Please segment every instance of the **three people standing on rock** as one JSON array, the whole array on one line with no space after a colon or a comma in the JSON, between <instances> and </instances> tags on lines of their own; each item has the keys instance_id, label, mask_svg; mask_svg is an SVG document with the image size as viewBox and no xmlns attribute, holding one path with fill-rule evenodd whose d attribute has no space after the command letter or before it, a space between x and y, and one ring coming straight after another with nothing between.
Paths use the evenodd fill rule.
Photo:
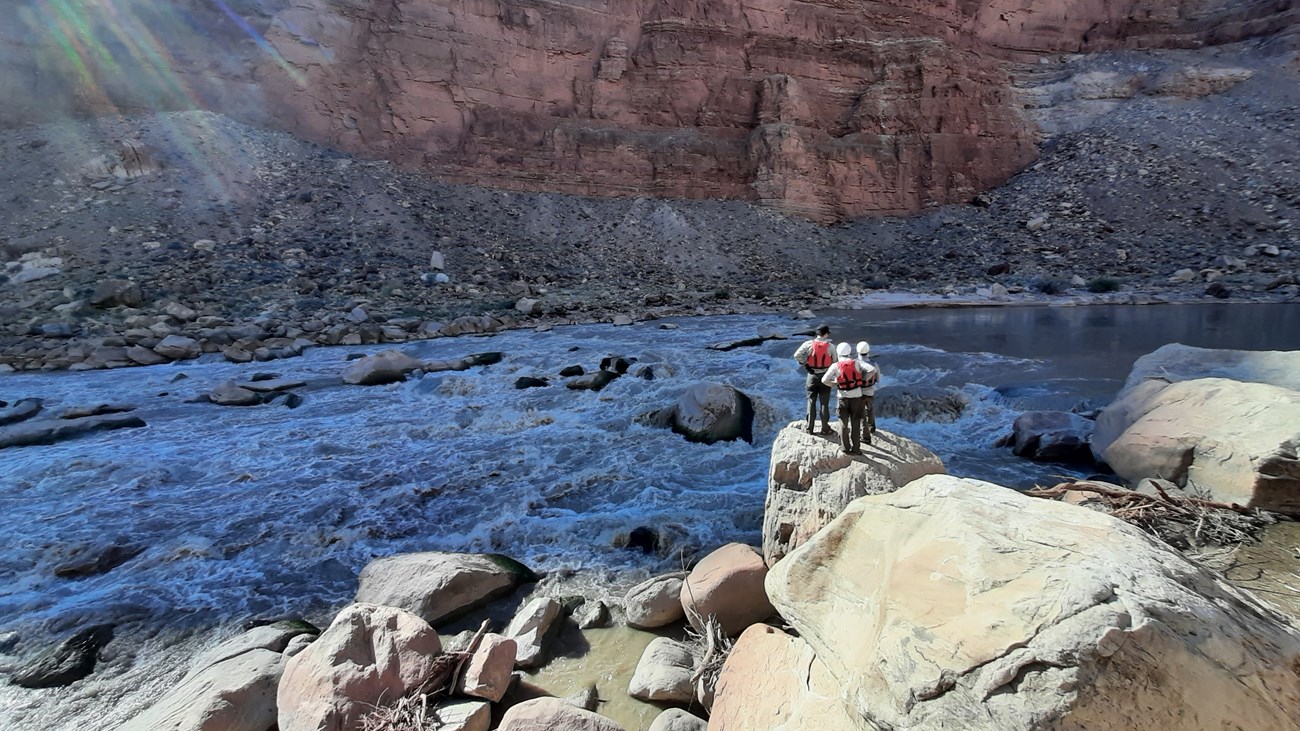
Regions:
<instances>
[{"instance_id":1,"label":"three people standing on rock","mask_svg":"<svg viewBox=\"0 0 1300 731\"><path fill-rule=\"evenodd\" d=\"M812 434L819 403L822 422L821 434L829 435L833 433L829 426L829 396L832 388L836 388L838 394L837 409L841 427L840 437L843 450L848 454L860 454L862 441L871 444L871 436L876 430L873 405L875 386L880 376L880 369L866 360L871 348L865 341L857 343L857 355L847 342L840 343L836 348L837 361L831 363L830 350L830 326L822 325L817 328L815 338L802 344L794 356L809 374L806 383L808 399L807 431Z\"/></svg>"}]
</instances>

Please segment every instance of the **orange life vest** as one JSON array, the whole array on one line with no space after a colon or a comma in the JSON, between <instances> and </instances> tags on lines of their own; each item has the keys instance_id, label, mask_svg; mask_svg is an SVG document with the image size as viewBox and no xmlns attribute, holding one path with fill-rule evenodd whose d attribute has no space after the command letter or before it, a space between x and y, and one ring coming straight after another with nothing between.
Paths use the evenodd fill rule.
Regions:
<instances>
[{"instance_id":1,"label":"orange life vest","mask_svg":"<svg viewBox=\"0 0 1300 731\"><path fill-rule=\"evenodd\" d=\"M865 382L854 361L850 360L844 360L839 363L839 371L837 381L837 385L840 389L845 391L865 387Z\"/></svg>"},{"instance_id":2,"label":"orange life vest","mask_svg":"<svg viewBox=\"0 0 1300 731\"><path fill-rule=\"evenodd\" d=\"M821 340L813 340L811 350L807 360L807 366L812 369L824 370L830 366L832 361L830 350L830 342Z\"/></svg>"}]
</instances>

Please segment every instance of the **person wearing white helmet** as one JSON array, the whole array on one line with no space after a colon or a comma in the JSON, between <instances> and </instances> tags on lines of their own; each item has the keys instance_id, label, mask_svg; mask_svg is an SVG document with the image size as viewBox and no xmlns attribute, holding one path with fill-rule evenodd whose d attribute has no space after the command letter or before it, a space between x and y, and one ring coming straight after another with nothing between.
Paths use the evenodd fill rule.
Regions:
<instances>
[{"instance_id":1,"label":"person wearing white helmet","mask_svg":"<svg viewBox=\"0 0 1300 731\"><path fill-rule=\"evenodd\" d=\"M868 444L870 436L876 432L876 423L874 413L874 402L875 389L881 375L879 367L869 361L870 345L865 341L859 341L856 346L858 366L865 375L866 384L863 388L864 406L866 412Z\"/></svg>"},{"instance_id":2,"label":"person wearing white helmet","mask_svg":"<svg viewBox=\"0 0 1300 731\"><path fill-rule=\"evenodd\" d=\"M800 345L794 354L794 359L803 367L807 374L805 383L807 395L807 433L813 433L819 404L822 426L820 434L830 436L833 432L829 425L830 416L829 407L831 388L822 383L822 378L833 361L830 332L830 326L823 324L816 328L814 338Z\"/></svg>"},{"instance_id":3,"label":"person wearing white helmet","mask_svg":"<svg viewBox=\"0 0 1300 731\"><path fill-rule=\"evenodd\" d=\"M861 442L871 443L870 433L863 435L865 423L865 399L862 389L867 385L866 376L860 367L860 361L854 357L853 348L847 343L840 343L836 350L838 360L830 366L822 379L823 383L837 388L841 444L845 454L861 454Z\"/></svg>"}]
</instances>

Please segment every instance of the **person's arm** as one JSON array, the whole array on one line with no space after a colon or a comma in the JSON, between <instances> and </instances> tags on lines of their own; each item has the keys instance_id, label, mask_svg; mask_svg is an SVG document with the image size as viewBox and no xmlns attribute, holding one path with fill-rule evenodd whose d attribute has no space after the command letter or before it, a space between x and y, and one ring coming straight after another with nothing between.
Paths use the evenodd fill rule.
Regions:
<instances>
[{"instance_id":1,"label":"person's arm","mask_svg":"<svg viewBox=\"0 0 1300 731\"><path fill-rule=\"evenodd\" d=\"M833 387L837 385L837 380L839 376L839 369L838 362L830 366L822 377L821 381L824 385Z\"/></svg>"},{"instance_id":2,"label":"person's arm","mask_svg":"<svg viewBox=\"0 0 1300 731\"><path fill-rule=\"evenodd\" d=\"M794 359L801 365L805 365L806 367L808 355L811 349L811 346L809 342L805 342L794 352Z\"/></svg>"}]
</instances>

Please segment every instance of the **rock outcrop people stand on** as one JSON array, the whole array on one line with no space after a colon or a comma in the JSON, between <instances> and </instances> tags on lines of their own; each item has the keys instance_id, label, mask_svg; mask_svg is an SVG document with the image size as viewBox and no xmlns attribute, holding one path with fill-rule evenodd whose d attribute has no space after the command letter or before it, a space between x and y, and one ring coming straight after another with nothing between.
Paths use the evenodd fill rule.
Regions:
<instances>
[{"instance_id":1,"label":"rock outcrop people stand on","mask_svg":"<svg viewBox=\"0 0 1300 731\"><path fill-rule=\"evenodd\" d=\"M860 454L866 415L865 405L866 399L863 392L867 379L861 367L861 361L854 357L852 347L847 343L840 343L837 347L838 361L829 367L822 378L822 383L829 388L833 385L837 388L838 400L838 414L841 424L840 433L842 448L846 454ZM871 435L867 432L865 439L866 444L871 444Z\"/></svg>"},{"instance_id":2,"label":"rock outcrop people stand on","mask_svg":"<svg viewBox=\"0 0 1300 731\"><path fill-rule=\"evenodd\" d=\"M870 345L865 341L859 341L856 345L858 367L864 375L866 383L863 388L863 393L867 427L868 443L870 443L869 436L876 432L876 423L874 413L874 397L876 385L879 381L881 373L879 367L869 361Z\"/></svg>"},{"instance_id":3,"label":"rock outcrop people stand on","mask_svg":"<svg viewBox=\"0 0 1300 731\"><path fill-rule=\"evenodd\" d=\"M831 349L830 329L828 325L822 324L815 329L816 337L802 344L795 352L794 359L807 371L806 388L808 401L807 418L807 431L813 434L819 400L822 426L821 435L834 434L829 425L829 406L831 386L823 382L823 377L832 364L833 359Z\"/></svg>"}]
</instances>

